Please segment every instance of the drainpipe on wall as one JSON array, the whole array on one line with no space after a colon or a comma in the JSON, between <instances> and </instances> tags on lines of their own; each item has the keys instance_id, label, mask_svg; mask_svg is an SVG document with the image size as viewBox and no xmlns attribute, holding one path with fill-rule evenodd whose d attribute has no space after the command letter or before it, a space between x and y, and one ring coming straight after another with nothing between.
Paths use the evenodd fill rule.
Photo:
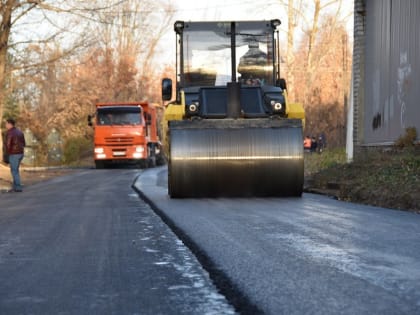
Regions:
<instances>
[{"instance_id":1,"label":"drainpipe on wall","mask_svg":"<svg viewBox=\"0 0 420 315\"><path fill-rule=\"evenodd\" d=\"M353 161L353 150L354 146L353 137L353 124L354 110L353 89L353 70L352 72L350 90L350 94L348 107L347 112L347 122L346 129L347 127L346 142L346 150L347 162L349 162Z\"/></svg>"}]
</instances>

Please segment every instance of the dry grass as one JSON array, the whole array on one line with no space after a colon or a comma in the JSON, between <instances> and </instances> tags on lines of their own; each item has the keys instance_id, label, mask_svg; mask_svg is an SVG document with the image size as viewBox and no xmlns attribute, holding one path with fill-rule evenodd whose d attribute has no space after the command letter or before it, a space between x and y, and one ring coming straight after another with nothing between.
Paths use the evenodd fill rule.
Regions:
<instances>
[{"instance_id":1,"label":"dry grass","mask_svg":"<svg viewBox=\"0 0 420 315\"><path fill-rule=\"evenodd\" d=\"M327 189L332 183L336 183L337 189L335 193L336 197L342 200L390 208L409 210L416 211L420 211L420 155L418 149L413 148L407 149L395 149L384 152L370 152L355 161L351 163L345 163L345 156L344 151L340 152L330 152L326 151L325 154L312 156L307 157L305 161L307 164L306 174L312 178L311 183L311 187L317 189Z\"/></svg>"}]
</instances>

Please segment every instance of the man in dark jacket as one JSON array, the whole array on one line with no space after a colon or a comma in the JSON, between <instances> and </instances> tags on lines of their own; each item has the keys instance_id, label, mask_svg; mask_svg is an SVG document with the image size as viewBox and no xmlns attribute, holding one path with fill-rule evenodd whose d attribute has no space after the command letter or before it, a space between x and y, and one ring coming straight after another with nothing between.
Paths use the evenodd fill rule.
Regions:
<instances>
[{"instance_id":1,"label":"man in dark jacket","mask_svg":"<svg viewBox=\"0 0 420 315\"><path fill-rule=\"evenodd\" d=\"M10 192L22 192L22 188L20 179L19 168L21 162L23 158L25 144L25 139L23 133L19 129L15 127L15 121L12 119L6 119L6 127L7 131L6 136L6 150L9 158L9 162L12 176L13 180L13 186Z\"/></svg>"}]
</instances>

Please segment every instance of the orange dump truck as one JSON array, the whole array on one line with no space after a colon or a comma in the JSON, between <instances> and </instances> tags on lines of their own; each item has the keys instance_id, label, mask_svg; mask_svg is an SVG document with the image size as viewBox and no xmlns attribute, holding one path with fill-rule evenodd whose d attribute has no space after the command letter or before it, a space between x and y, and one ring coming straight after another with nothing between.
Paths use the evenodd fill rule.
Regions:
<instances>
[{"instance_id":1,"label":"orange dump truck","mask_svg":"<svg viewBox=\"0 0 420 315\"><path fill-rule=\"evenodd\" d=\"M89 125L94 127L94 157L96 168L102 168L114 163L133 163L143 167L153 167L162 160L162 156L157 127L157 109L154 105L147 102L123 102L119 103L100 103L96 104L96 111L94 116L88 115L88 121Z\"/></svg>"}]
</instances>

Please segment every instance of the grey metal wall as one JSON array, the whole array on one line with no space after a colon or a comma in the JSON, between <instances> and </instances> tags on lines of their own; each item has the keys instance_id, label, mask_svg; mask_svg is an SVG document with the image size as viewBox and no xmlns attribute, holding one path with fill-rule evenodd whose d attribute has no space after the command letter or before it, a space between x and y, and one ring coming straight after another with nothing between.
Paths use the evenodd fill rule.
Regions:
<instances>
[{"instance_id":1,"label":"grey metal wall","mask_svg":"<svg viewBox=\"0 0 420 315\"><path fill-rule=\"evenodd\" d=\"M364 61L365 65L364 74L364 106L360 106L364 112L361 116L363 120L363 134L360 138L362 144L387 144L393 142L404 132L406 127L416 127L420 135L420 0L365 0L365 38Z\"/></svg>"}]
</instances>

